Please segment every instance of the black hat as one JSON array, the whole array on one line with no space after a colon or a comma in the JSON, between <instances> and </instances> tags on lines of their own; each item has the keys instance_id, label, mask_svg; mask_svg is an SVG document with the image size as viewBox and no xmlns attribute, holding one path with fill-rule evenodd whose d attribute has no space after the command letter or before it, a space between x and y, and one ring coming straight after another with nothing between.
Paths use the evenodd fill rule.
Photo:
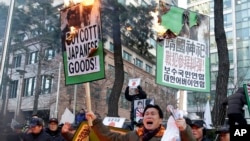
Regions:
<instances>
[{"instance_id":1,"label":"black hat","mask_svg":"<svg viewBox=\"0 0 250 141\"><path fill-rule=\"evenodd\" d=\"M43 126L43 120L40 118L32 118L30 121L30 125L28 126L32 127L39 126Z\"/></svg>"},{"instance_id":2,"label":"black hat","mask_svg":"<svg viewBox=\"0 0 250 141\"><path fill-rule=\"evenodd\" d=\"M215 133L217 134L224 133L229 133L230 132L229 127L230 126L224 126L226 125L223 126L218 129L217 129Z\"/></svg>"},{"instance_id":3,"label":"black hat","mask_svg":"<svg viewBox=\"0 0 250 141\"><path fill-rule=\"evenodd\" d=\"M49 121L49 123L54 122L58 124L58 119L56 118L51 118Z\"/></svg>"},{"instance_id":4,"label":"black hat","mask_svg":"<svg viewBox=\"0 0 250 141\"><path fill-rule=\"evenodd\" d=\"M202 120L195 120L193 121L192 122L190 126L192 127L193 126L199 127L197 128L205 127L205 122Z\"/></svg>"}]
</instances>

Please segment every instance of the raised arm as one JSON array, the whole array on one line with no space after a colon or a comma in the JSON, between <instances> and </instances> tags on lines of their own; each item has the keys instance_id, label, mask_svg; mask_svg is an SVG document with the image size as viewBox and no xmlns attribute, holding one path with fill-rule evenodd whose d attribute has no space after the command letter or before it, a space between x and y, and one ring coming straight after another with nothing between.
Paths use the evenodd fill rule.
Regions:
<instances>
[{"instance_id":1,"label":"raised arm","mask_svg":"<svg viewBox=\"0 0 250 141\"><path fill-rule=\"evenodd\" d=\"M91 127L94 131L98 137L99 138L103 140L104 141L128 141L132 140L130 138L130 133L125 134L123 135L119 133L111 132L109 128L110 127L108 127L103 124L101 119L97 119L96 114L95 116L93 112L88 112L87 111L86 116L89 121L91 119L93 122L93 126ZM138 137L137 141L139 139Z\"/></svg>"},{"instance_id":2,"label":"raised arm","mask_svg":"<svg viewBox=\"0 0 250 141\"><path fill-rule=\"evenodd\" d=\"M141 85L137 86L137 88L139 92L139 98L142 99L146 99L147 97L147 96L146 92L142 90L141 86L139 86Z\"/></svg>"},{"instance_id":3,"label":"raised arm","mask_svg":"<svg viewBox=\"0 0 250 141\"><path fill-rule=\"evenodd\" d=\"M133 98L130 94L129 96L129 87L128 85L125 91L125 96L126 100L131 101L133 100Z\"/></svg>"}]
</instances>

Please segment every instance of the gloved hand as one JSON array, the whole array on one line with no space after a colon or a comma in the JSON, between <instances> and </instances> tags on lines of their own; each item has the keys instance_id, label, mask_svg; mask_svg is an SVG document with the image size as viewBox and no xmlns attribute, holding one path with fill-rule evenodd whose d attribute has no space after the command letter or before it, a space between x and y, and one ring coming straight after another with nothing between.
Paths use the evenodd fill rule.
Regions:
<instances>
[{"instance_id":1,"label":"gloved hand","mask_svg":"<svg viewBox=\"0 0 250 141\"><path fill-rule=\"evenodd\" d=\"M127 91L129 88L129 86L127 86L126 89Z\"/></svg>"},{"instance_id":2,"label":"gloved hand","mask_svg":"<svg viewBox=\"0 0 250 141\"><path fill-rule=\"evenodd\" d=\"M142 90L141 86L139 84L137 87L138 90Z\"/></svg>"}]
</instances>

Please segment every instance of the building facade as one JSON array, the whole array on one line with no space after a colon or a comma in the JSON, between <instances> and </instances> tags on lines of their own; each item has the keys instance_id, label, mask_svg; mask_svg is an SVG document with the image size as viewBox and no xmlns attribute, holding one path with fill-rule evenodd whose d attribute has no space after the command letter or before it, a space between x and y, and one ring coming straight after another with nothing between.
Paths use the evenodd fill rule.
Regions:
<instances>
[{"instance_id":1,"label":"building facade","mask_svg":"<svg viewBox=\"0 0 250 141\"><path fill-rule=\"evenodd\" d=\"M249 21L250 2L246 0L223 0L224 25L225 33L226 31L227 44L229 52L230 70L228 88L228 95L234 93L237 87L242 87L244 83L250 83L250 72L249 68L250 64L249 62L250 56L249 37L250 39L250 19ZM188 7L190 10L198 12L207 15L209 15L210 19L210 55L211 61L210 59L211 67L211 94L202 94L206 97L209 95L212 104L214 103L213 98L215 94L216 84L216 78L218 71L218 56L216 44L215 40L214 27L214 1L210 0L188 0ZM191 108L198 105L189 103ZM194 99L191 93L189 96L191 100L195 100Z\"/></svg>"}]
</instances>

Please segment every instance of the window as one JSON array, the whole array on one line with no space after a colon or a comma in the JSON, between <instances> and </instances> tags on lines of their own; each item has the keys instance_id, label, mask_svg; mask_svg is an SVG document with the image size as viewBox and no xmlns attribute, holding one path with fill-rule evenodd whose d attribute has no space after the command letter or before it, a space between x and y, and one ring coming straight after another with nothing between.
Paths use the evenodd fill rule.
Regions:
<instances>
[{"instance_id":1,"label":"window","mask_svg":"<svg viewBox=\"0 0 250 141\"><path fill-rule=\"evenodd\" d=\"M150 65L146 64L146 72L151 73L152 73L152 67Z\"/></svg>"},{"instance_id":2,"label":"window","mask_svg":"<svg viewBox=\"0 0 250 141\"><path fill-rule=\"evenodd\" d=\"M129 80L129 74L126 72L124 72L124 83L127 84L128 84Z\"/></svg>"},{"instance_id":3,"label":"window","mask_svg":"<svg viewBox=\"0 0 250 141\"><path fill-rule=\"evenodd\" d=\"M143 63L140 59L136 58L135 63L135 65L141 68L143 67Z\"/></svg>"},{"instance_id":4,"label":"window","mask_svg":"<svg viewBox=\"0 0 250 141\"><path fill-rule=\"evenodd\" d=\"M32 52L29 54L28 63L26 64L34 64L38 62L38 51L34 52Z\"/></svg>"},{"instance_id":5,"label":"window","mask_svg":"<svg viewBox=\"0 0 250 141\"><path fill-rule=\"evenodd\" d=\"M131 62L132 55L125 51L123 51L123 59L128 61Z\"/></svg>"},{"instance_id":6,"label":"window","mask_svg":"<svg viewBox=\"0 0 250 141\"><path fill-rule=\"evenodd\" d=\"M22 58L21 54L17 54L19 55L14 56L13 61L13 67L16 68L21 66L21 58Z\"/></svg>"},{"instance_id":7,"label":"window","mask_svg":"<svg viewBox=\"0 0 250 141\"><path fill-rule=\"evenodd\" d=\"M41 94L46 94L51 93L52 87L53 77L48 75L43 75L42 77L42 81Z\"/></svg>"},{"instance_id":8,"label":"window","mask_svg":"<svg viewBox=\"0 0 250 141\"><path fill-rule=\"evenodd\" d=\"M114 52L114 46L112 42L110 42L109 45L109 50L112 52Z\"/></svg>"},{"instance_id":9,"label":"window","mask_svg":"<svg viewBox=\"0 0 250 141\"><path fill-rule=\"evenodd\" d=\"M30 77L32 78L28 78L24 79L24 96L33 96L35 92L35 77Z\"/></svg>"},{"instance_id":10,"label":"window","mask_svg":"<svg viewBox=\"0 0 250 141\"><path fill-rule=\"evenodd\" d=\"M50 60L54 58L55 56L55 50L51 48L47 48L46 50L45 48L45 58L46 60Z\"/></svg>"},{"instance_id":11,"label":"window","mask_svg":"<svg viewBox=\"0 0 250 141\"><path fill-rule=\"evenodd\" d=\"M120 97L120 108L128 109L129 107L129 102L126 100L125 95L123 92Z\"/></svg>"},{"instance_id":12,"label":"window","mask_svg":"<svg viewBox=\"0 0 250 141\"><path fill-rule=\"evenodd\" d=\"M18 80L13 80L12 82L11 80L10 89L9 98L16 98L17 96L18 82Z\"/></svg>"},{"instance_id":13,"label":"window","mask_svg":"<svg viewBox=\"0 0 250 141\"><path fill-rule=\"evenodd\" d=\"M110 76L114 78L115 76L115 67L109 64L108 65L108 71L110 74Z\"/></svg>"},{"instance_id":14,"label":"window","mask_svg":"<svg viewBox=\"0 0 250 141\"><path fill-rule=\"evenodd\" d=\"M106 97L106 104L108 104L110 95L112 90L111 88L107 88Z\"/></svg>"}]
</instances>

